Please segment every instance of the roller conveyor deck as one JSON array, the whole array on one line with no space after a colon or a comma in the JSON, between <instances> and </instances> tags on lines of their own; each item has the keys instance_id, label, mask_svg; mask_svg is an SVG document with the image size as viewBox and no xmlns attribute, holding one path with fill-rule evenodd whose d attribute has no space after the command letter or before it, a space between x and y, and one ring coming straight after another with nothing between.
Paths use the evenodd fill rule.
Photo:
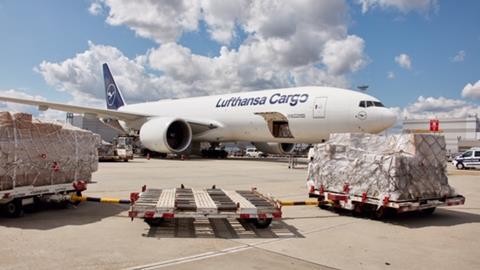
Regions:
<instances>
[{"instance_id":1,"label":"roller conveyor deck","mask_svg":"<svg viewBox=\"0 0 480 270\"><path fill-rule=\"evenodd\" d=\"M272 218L281 218L281 206L277 201L258 192L256 189L231 191L217 188L203 189L186 188L182 186L182 188L158 189L160 188L146 188L140 193L135 193L130 197L133 198L131 208L128 215L132 218L143 218L148 223L153 220L157 221L168 218L235 218L253 220L267 220L269 225Z\"/></svg>"}]
</instances>

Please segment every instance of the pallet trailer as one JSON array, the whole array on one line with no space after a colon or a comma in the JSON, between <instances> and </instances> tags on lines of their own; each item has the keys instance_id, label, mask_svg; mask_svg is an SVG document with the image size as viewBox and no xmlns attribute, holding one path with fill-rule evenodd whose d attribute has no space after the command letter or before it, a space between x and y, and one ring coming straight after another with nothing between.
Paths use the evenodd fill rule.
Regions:
<instances>
[{"instance_id":1,"label":"pallet trailer","mask_svg":"<svg viewBox=\"0 0 480 270\"><path fill-rule=\"evenodd\" d=\"M397 201L391 200L389 196L385 195L381 199L368 197L366 192L364 192L360 195L356 194L350 194L348 185L344 185L344 192L337 192L326 190L321 186L317 189L313 186L310 187L309 194L309 198L318 198L318 206L321 208L326 208L330 207L334 209L343 209L353 211L355 215L372 214L376 218L382 218L392 213L392 214L418 211L427 214L432 214L437 207L446 206L463 205L465 202L465 197L461 195L439 198L419 198L415 200L401 200Z\"/></svg>"},{"instance_id":2,"label":"pallet trailer","mask_svg":"<svg viewBox=\"0 0 480 270\"><path fill-rule=\"evenodd\" d=\"M187 188L182 185L180 188L161 189L157 188L149 188L143 187L141 193L131 193L130 199L131 203L129 214L132 220L135 218L142 218L151 227L158 226L164 219L183 218L209 218L213 219L234 218L245 220L252 223L258 228L267 228L273 219L280 219L282 215L280 203L272 198L259 193L256 189L230 191L213 187L209 189L197 189Z\"/></svg>"},{"instance_id":3,"label":"pallet trailer","mask_svg":"<svg viewBox=\"0 0 480 270\"><path fill-rule=\"evenodd\" d=\"M18 217L23 215L23 209L25 206L34 204L40 202L52 202L70 204L72 195L76 195L81 196L82 191L86 190L87 185L86 181L79 180L72 183L61 184L41 186L28 186L16 187L12 189L0 191L0 206L4 209L2 209L9 217Z\"/></svg>"}]
</instances>

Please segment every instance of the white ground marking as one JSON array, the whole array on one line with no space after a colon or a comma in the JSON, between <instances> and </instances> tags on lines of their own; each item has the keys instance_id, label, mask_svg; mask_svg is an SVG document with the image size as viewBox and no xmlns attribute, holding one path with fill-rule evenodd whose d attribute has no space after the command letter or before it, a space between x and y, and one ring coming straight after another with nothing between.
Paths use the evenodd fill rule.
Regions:
<instances>
[{"instance_id":1,"label":"white ground marking","mask_svg":"<svg viewBox=\"0 0 480 270\"><path fill-rule=\"evenodd\" d=\"M225 249L218 251L213 251L180 258L173 259L150 264L128 268L125 270L152 270L170 266L175 265L196 261L229 254L241 252L247 250L254 248L257 248L262 245L267 244L274 242L278 242L293 239L295 238L277 238L275 239L271 239L252 244L246 244L230 248ZM345 223L305 232L304 235L306 235L314 233L344 226L349 225L356 222L349 222ZM232 242L236 242L233 238Z\"/></svg>"}]
</instances>

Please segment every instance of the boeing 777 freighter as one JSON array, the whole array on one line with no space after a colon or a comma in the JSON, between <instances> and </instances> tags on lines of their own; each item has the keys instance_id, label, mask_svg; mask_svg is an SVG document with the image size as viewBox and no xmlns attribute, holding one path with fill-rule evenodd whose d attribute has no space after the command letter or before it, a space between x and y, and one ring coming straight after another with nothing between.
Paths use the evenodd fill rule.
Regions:
<instances>
[{"instance_id":1,"label":"boeing 777 freighter","mask_svg":"<svg viewBox=\"0 0 480 270\"><path fill-rule=\"evenodd\" d=\"M364 93L339 88L311 86L255 91L221 95L164 100L127 105L121 92L116 85L107 64L103 64L107 109L103 109L49 102L6 97L0 97L1 101L12 102L38 106L39 110L52 109L81 114L99 118L110 125L131 132L138 132L142 144L150 150L165 153L185 153L199 150L201 142L209 142L213 145L223 142L250 141L261 151L273 154L287 154L293 151L294 143L319 143L325 141L331 133L356 132L378 133L392 126L396 120L395 114L377 99Z\"/></svg>"}]
</instances>

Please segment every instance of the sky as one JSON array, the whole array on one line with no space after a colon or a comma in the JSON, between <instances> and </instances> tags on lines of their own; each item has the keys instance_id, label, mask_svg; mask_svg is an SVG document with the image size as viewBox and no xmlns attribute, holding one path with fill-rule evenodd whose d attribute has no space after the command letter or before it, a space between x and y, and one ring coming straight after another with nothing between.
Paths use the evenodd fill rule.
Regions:
<instances>
[{"instance_id":1,"label":"sky","mask_svg":"<svg viewBox=\"0 0 480 270\"><path fill-rule=\"evenodd\" d=\"M355 89L360 85L369 85L367 93L378 98L397 112L399 118L466 117L480 112L480 1L402 0L300 0L296 1L280 0L231 0L227 1L215 0L140 0L136 1L118 0L43 0L0 0L0 95L30 98L99 107L105 107L101 65L107 62L128 103L134 103L169 98L177 98L309 85L332 86ZM0 110L27 111L46 118L64 118L64 113L49 111L40 114L33 108L20 105L0 103Z\"/></svg>"}]
</instances>

